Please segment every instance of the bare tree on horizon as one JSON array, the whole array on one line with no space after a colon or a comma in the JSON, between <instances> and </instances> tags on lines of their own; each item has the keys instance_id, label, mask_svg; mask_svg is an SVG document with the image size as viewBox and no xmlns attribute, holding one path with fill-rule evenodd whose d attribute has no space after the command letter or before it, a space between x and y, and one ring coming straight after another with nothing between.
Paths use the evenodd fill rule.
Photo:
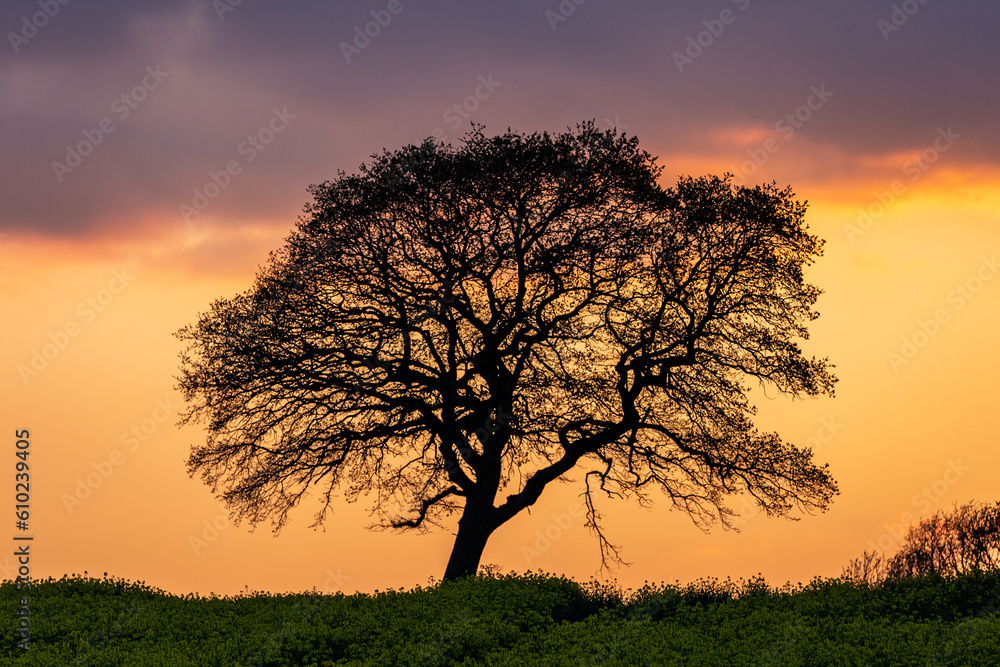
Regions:
<instances>
[{"instance_id":1,"label":"bare tree on horizon","mask_svg":"<svg viewBox=\"0 0 1000 667\"><path fill-rule=\"evenodd\" d=\"M826 360L806 359L795 340L806 338L819 290L803 279L803 267L821 254L822 242L807 232L804 204L776 186L737 187L726 177L682 178L668 190L657 184L662 168L632 139L588 122L559 135L507 133L489 138L476 126L458 148L430 141L377 155L358 172L309 188L314 200L247 293L216 301L198 321L175 334L189 344L181 356L180 388L188 405L180 423L204 422L208 441L192 448L188 464L223 499L237 520L271 521L277 532L310 488L321 494L313 527L322 524L337 488L351 501L370 494L379 527L426 530L460 513L445 580L475 574L488 540L499 527L536 502L548 485L580 470L588 526L597 536L603 565L620 557L603 532L595 496L634 498L645 505L656 490L703 527L734 517L726 498L748 492L768 515L788 516L792 509L826 509L838 490L826 467L813 464L811 451L755 429L747 379L792 396L833 394L835 379Z\"/></svg>"},{"instance_id":2,"label":"bare tree on horizon","mask_svg":"<svg viewBox=\"0 0 1000 667\"><path fill-rule=\"evenodd\" d=\"M976 570L995 571L1000 568L1000 502L982 503L971 501L960 505L955 502L951 511L940 510L910 526L902 536L896 552L891 555L866 550L843 569L843 577L873 585L931 574L962 575Z\"/></svg>"}]
</instances>

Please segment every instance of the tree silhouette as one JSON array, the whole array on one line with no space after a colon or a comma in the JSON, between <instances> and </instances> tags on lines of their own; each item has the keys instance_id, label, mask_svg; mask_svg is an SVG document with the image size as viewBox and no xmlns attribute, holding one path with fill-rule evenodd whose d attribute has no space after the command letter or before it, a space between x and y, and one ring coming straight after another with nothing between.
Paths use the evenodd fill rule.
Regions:
<instances>
[{"instance_id":1,"label":"tree silhouette","mask_svg":"<svg viewBox=\"0 0 1000 667\"><path fill-rule=\"evenodd\" d=\"M835 381L825 360L805 359L795 340L805 337L819 290L803 281L802 268L820 254L822 243L803 226L805 206L774 186L734 187L727 177L683 178L669 190L657 185L661 169L634 137L599 131L591 121L559 135L507 133L489 138L475 125L458 149L431 141L376 156L358 172L309 188L314 198L285 244L271 255L249 292L213 303L209 312L175 334L189 344L181 356L180 387L188 404L180 423L205 422L208 442L192 449L188 464L227 504L235 518L257 523L270 517L276 532L310 488L321 494L314 527L322 523L337 488L351 501L371 494L378 527L426 530L461 512L445 579L475 574L488 539L500 526L536 502L547 486L580 468L588 526L597 536L603 565L619 555L602 530L595 495L648 501L656 489L703 527L735 516L724 500L732 494L749 493L768 515L787 515L792 508L825 509L838 489L825 468L813 464L811 452L755 430L746 379L793 396L832 394Z\"/></svg>"},{"instance_id":2,"label":"tree silhouette","mask_svg":"<svg viewBox=\"0 0 1000 667\"><path fill-rule=\"evenodd\" d=\"M903 538L897 551L890 556L866 551L846 565L843 573L846 577L874 585L890 580L896 580L930 574L963 574L976 570L995 570L1000 567L1000 501L992 505L969 502L960 506L956 503L950 513L941 510L911 526Z\"/></svg>"}]
</instances>

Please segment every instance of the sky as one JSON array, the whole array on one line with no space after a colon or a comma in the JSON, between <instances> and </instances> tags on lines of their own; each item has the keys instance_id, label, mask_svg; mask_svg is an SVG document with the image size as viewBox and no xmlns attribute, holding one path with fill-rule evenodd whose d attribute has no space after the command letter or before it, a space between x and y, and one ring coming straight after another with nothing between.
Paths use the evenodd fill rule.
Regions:
<instances>
[{"instance_id":1,"label":"sky","mask_svg":"<svg viewBox=\"0 0 1000 667\"><path fill-rule=\"evenodd\" d=\"M316 506L307 499L280 533L233 522L206 485L186 472L187 455L206 435L200 425L176 426L184 404L176 387L182 343L171 335L219 300L249 289L270 251L280 248L310 198L306 187L352 173L373 155L432 137L456 144L474 121L488 133L562 131L588 119L634 136L662 164L664 188L683 175L732 174L737 185L775 182L809 203L806 221L827 246L806 277L823 290L804 350L836 364L836 397L795 401L771 392L755 392L758 427L815 450L817 462L828 463L841 491L827 512L770 519L736 497L740 531L702 530L662 497L649 509L618 501L601 505L607 535L631 565L603 575L622 585L761 575L774 585L836 575L865 549L893 552L908 524L958 503L996 501L1000 452L995 413L1000 362L994 342L1000 325L1000 85L1000 48L995 40L1000 4L978 0L771 2L748 0L664 3L594 0L483 2L392 0L348 2L4 0L0 10L0 306L4 330L0 356L0 459L7 461L0 496L14 506L18 432L29 431L30 505L27 531L6 523L11 555L29 534L32 578L85 572L142 581L176 594L313 590L350 593L414 587L442 577L455 527L424 535L371 530L370 504L336 502L323 530L309 529ZM599 573L600 552L579 511L580 476L548 489L536 505L494 533L482 560L512 571L540 570L585 581ZM17 576L17 556L0 556L0 579Z\"/></svg>"}]
</instances>

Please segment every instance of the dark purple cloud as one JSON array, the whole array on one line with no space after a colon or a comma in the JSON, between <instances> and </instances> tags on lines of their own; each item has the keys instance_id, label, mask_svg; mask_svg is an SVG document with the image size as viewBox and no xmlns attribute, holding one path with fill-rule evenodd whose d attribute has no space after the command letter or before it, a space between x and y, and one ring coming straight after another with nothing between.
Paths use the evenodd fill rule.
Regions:
<instances>
[{"instance_id":1,"label":"dark purple cloud","mask_svg":"<svg viewBox=\"0 0 1000 667\"><path fill-rule=\"evenodd\" d=\"M992 33L1000 18L1000 5L980 1L926 2L765 3L760 0L669 3L586 1L471 3L409 0L344 3L209 0L171 3L20 0L3 4L0 22L6 40L0 49L1 228L69 237L110 232L141 216L185 224L180 208L224 181L197 219L238 226L250 220L286 219L290 225L307 197L306 186L355 169L369 154L437 134L455 142L473 120L490 130L559 130L586 118L623 124L655 152L694 153L721 150L705 143L715 128L769 126L805 103L813 86L824 86L834 94L800 131L812 144L825 144L860 157L923 147L939 127L953 126L962 135L961 160L995 164L1000 147L995 117L1000 91L992 82L1000 68L1000 50ZM59 7L29 39L23 25L44 8ZM268 131L276 109L288 120L280 132ZM89 152L74 168L66 145Z\"/></svg>"}]
</instances>

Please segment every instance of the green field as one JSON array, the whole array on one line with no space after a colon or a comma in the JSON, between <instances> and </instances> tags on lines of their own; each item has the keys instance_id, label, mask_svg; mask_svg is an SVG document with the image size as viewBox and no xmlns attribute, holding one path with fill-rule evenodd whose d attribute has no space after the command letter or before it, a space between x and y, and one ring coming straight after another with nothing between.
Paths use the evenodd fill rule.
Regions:
<instances>
[{"instance_id":1,"label":"green field","mask_svg":"<svg viewBox=\"0 0 1000 667\"><path fill-rule=\"evenodd\" d=\"M0 615L4 628L1 665L265 665L792 665L1000 665L1000 573L991 570L957 577L925 576L875 587L832 579L774 589L759 579L734 583L704 580L688 585L651 585L627 595L612 586L582 585L564 578L538 574L485 577L370 595L257 594L234 597L175 596L139 583L76 576L37 582L30 587L30 651L15 648L17 594L11 581L0 584Z\"/></svg>"}]
</instances>

